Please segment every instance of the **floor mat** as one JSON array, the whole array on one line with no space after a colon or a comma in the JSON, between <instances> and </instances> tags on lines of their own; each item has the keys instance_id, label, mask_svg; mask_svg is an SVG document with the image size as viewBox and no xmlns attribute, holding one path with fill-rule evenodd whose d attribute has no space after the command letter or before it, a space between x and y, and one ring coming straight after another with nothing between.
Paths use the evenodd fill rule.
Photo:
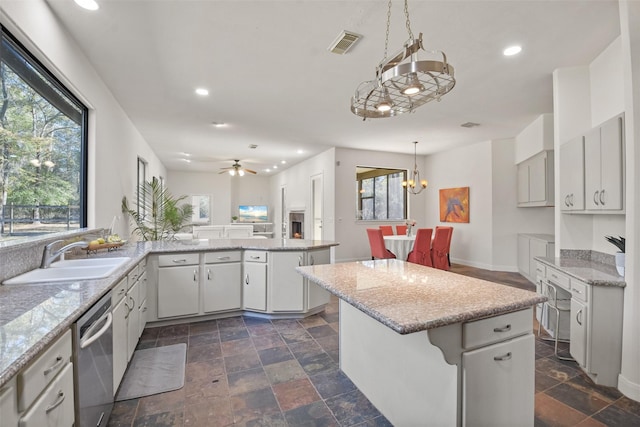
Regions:
<instances>
[{"instance_id":1,"label":"floor mat","mask_svg":"<svg viewBox=\"0 0 640 427\"><path fill-rule=\"evenodd\" d=\"M187 344L182 343L173 345L139 350L135 351L130 364L122 381L115 400L119 401L137 398L179 389L184 387L186 355Z\"/></svg>"}]
</instances>

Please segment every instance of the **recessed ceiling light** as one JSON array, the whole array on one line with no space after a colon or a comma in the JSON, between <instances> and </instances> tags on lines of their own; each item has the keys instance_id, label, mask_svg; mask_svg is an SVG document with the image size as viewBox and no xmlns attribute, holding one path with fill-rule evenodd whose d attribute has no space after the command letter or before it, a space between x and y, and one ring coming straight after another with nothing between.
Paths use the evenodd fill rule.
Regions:
<instances>
[{"instance_id":1,"label":"recessed ceiling light","mask_svg":"<svg viewBox=\"0 0 640 427\"><path fill-rule=\"evenodd\" d=\"M512 56L517 54L521 52L522 50L521 46L516 45L506 48L503 52L503 54L506 56Z\"/></svg>"},{"instance_id":2,"label":"recessed ceiling light","mask_svg":"<svg viewBox=\"0 0 640 427\"><path fill-rule=\"evenodd\" d=\"M219 128L228 126L227 125L227 124L223 122L212 122L212 124L213 126Z\"/></svg>"},{"instance_id":3,"label":"recessed ceiling light","mask_svg":"<svg viewBox=\"0 0 640 427\"><path fill-rule=\"evenodd\" d=\"M187 163L191 163L191 160L189 159L180 159L183 161Z\"/></svg>"},{"instance_id":4,"label":"recessed ceiling light","mask_svg":"<svg viewBox=\"0 0 640 427\"><path fill-rule=\"evenodd\" d=\"M275 165L274 164L273 169L277 169L278 167L279 166Z\"/></svg>"},{"instance_id":5,"label":"recessed ceiling light","mask_svg":"<svg viewBox=\"0 0 640 427\"><path fill-rule=\"evenodd\" d=\"M282 160L281 163L282 164L286 164L286 160Z\"/></svg>"},{"instance_id":6,"label":"recessed ceiling light","mask_svg":"<svg viewBox=\"0 0 640 427\"><path fill-rule=\"evenodd\" d=\"M209 91L207 89L203 88L196 88L195 92L196 94L201 96L205 96L209 95Z\"/></svg>"},{"instance_id":7,"label":"recessed ceiling light","mask_svg":"<svg viewBox=\"0 0 640 427\"><path fill-rule=\"evenodd\" d=\"M269 169L265 169L266 172L271 172L271 170Z\"/></svg>"},{"instance_id":8,"label":"recessed ceiling light","mask_svg":"<svg viewBox=\"0 0 640 427\"><path fill-rule=\"evenodd\" d=\"M94 0L74 0L77 5L87 10L89 10L94 11L99 9L99 7L98 3Z\"/></svg>"},{"instance_id":9,"label":"recessed ceiling light","mask_svg":"<svg viewBox=\"0 0 640 427\"><path fill-rule=\"evenodd\" d=\"M297 154L302 154L305 152L301 149L299 149L298 151L297 149Z\"/></svg>"}]
</instances>

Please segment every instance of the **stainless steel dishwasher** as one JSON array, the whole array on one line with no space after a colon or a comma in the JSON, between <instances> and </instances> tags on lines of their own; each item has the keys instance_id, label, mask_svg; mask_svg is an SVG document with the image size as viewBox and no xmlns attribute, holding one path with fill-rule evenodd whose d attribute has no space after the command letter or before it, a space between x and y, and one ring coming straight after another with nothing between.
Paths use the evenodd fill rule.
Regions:
<instances>
[{"instance_id":1,"label":"stainless steel dishwasher","mask_svg":"<svg viewBox=\"0 0 640 427\"><path fill-rule=\"evenodd\" d=\"M75 425L81 427L101 427L106 426L113 407L114 398L113 394L113 343L111 301L111 293L110 291L95 304L73 325L73 352L76 419Z\"/></svg>"}]
</instances>

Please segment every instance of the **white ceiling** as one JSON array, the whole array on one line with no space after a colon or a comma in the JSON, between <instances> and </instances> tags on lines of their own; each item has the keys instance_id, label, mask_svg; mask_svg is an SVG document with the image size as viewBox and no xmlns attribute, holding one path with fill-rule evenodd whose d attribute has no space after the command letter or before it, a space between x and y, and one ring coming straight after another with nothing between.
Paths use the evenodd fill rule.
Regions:
<instances>
[{"instance_id":1,"label":"white ceiling","mask_svg":"<svg viewBox=\"0 0 640 427\"><path fill-rule=\"evenodd\" d=\"M422 33L426 50L443 50L455 69L456 87L439 102L428 103L412 113L391 118L363 120L350 112L350 99L359 83L374 78L376 65L383 59L387 1L271 0L248 1L242 0L97 0L101 8L93 13L80 8L71 0L47 0L97 70L131 119L169 170L213 171L230 166L234 158L263 176L265 169L286 159L288 167L333 146L413 154L413 141L419 141L417 154L426 154L486 140L514 137L540 114L552 112L552 71L557 68L588 64L620 34L617 0L520 1L441 1L409 0L412 33ZM395 53L408 38L401 0L393 1L388 54ZM352 50L341 56L326 50L343 29L364 35ZM523 52L515 57L503 57L502 50L511 44L522 44ZM195 87L206 87L211 94L206 98L194 95ZM481 124L471 129L459 126L467 121ZM213 127L212 122L228 123L224 128ZM191 155L192 163L184 162L185 153Z\"/></svg>"}]
</instances>

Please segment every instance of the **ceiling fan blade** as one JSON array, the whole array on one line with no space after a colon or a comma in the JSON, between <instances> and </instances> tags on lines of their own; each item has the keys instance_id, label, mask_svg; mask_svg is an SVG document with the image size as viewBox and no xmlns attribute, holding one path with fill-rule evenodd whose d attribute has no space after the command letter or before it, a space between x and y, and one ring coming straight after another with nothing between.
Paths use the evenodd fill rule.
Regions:
<instances>
[{"instance_id":1,"label":"ceiling fan blade","mask_svg":"<svg viewBox=\"0 0 640 427\"><path fill-rule=\"evenodd\" d=\"M243 168L244 171L252 174L257 174L257 172L249 169Z\"/></svg>"}]
</instances>

